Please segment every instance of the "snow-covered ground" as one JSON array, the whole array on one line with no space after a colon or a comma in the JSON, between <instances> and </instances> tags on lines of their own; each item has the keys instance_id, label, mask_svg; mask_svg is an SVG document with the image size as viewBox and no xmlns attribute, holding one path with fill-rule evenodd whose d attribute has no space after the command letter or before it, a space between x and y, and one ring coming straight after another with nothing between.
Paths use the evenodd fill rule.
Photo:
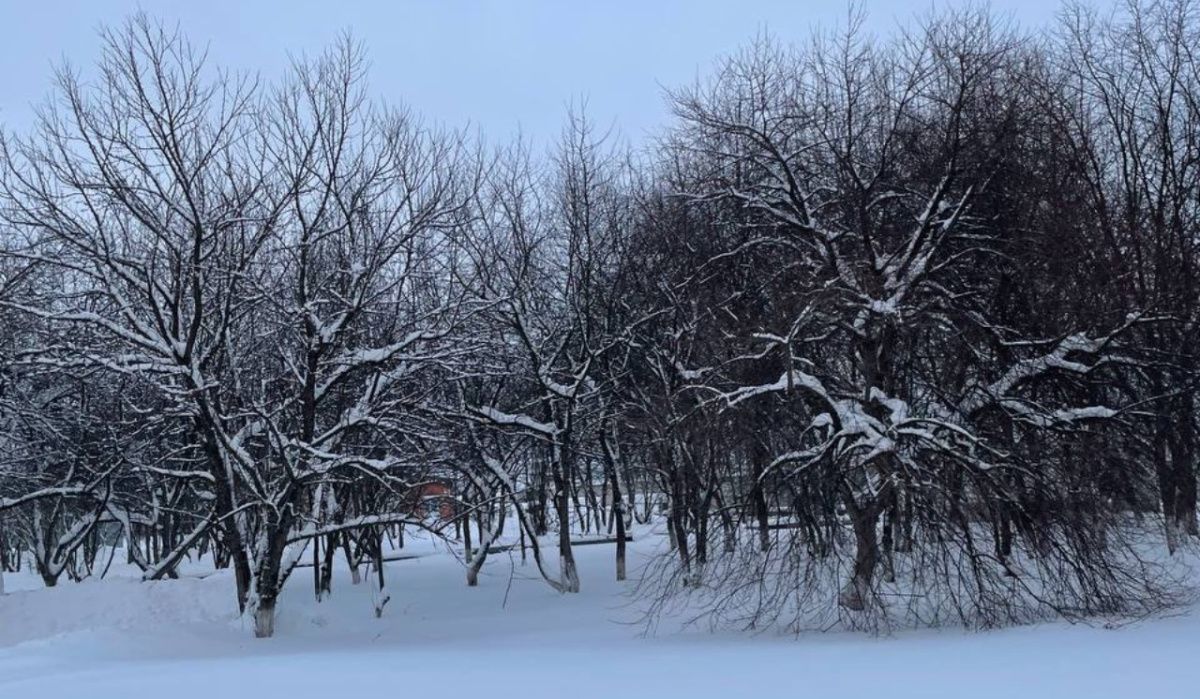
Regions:
<instances>
[{"instance_id":1,"label":"snow-covered ground","mask_svg":"<svg viewBox=\"0 0 1200 699\"><path fill-rule=\"evenodd\" d=\"M387 564L391 600L382 619L373 618L371 585L351 586L347 571L339 571L332 598L316 604L306 569L297 571L281 599L276 638L256 641L235 612L232 582L222 573L149 584L118 576L45 590L32 575L7 575L8 594L0 597L0 699L168 697L172 699L457 696L587 699L591 697L869 697L1070 698L1200 696L1200 615L1193 610L1112 630L1056 623L980 634L951 630L901 633L882 638L846 633L776 637L667 632L644 638L635 604L626 593L631 583L614 583L611 544L577 548L584 589L579 595L558 595L532 576L532 569L501 555L488 562L478 588L466 588L461 564L444 552L420 543L430 555ZM645 557L653 537L635 544L631 558Z\"/></svg>"}]
</instances>

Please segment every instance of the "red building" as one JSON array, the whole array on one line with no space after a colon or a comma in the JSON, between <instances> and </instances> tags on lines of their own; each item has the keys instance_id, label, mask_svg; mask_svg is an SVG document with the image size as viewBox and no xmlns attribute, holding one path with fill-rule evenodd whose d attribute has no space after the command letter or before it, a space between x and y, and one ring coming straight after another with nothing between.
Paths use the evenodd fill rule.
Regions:
<instances>
[{"instance_id":1,"label":"red building","mask_svg":"<svg viewBox=\"0 0 1200 699\"><path fill-rule=\"evenodd\" d=\"M415 515L449 521L455 517L457 512L454 483L446 479L431 479L412 487L409 492L412 504L412 511Z\"/></svg>"}]
</instances>

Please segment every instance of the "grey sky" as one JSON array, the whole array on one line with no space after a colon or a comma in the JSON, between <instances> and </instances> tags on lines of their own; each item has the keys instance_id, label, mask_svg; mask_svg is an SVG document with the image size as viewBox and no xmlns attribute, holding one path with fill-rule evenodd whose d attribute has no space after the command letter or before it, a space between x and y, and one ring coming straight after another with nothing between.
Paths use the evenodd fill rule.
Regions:
<instances>
[{"instance_id":1,"label":"grey sky","mask_svg":"<svg viewBox=\"0 0 1200 699\"><path fill-rule=\"evenodd\" d=\"M31 104L40 100L49 89L52 65L64 58L85 69L100 51L96 30L102 23L115 23L140 6L154 16L180 24L193 41L209 46L211 59L224 66L256 71L270 79L282 74L289 53L317 52L348 27L367 46L372 63L371 93L392 101L403 101L429 118L456 125L475 123L491 138L505 138L520 127L539 142L557 134L566 102L586 96L591 116L606 123L615 119L623 132L635 142L666 119L660 85L680 85L707 71L717 57L734 49L764 27L782 38L802 38L813 24L833 24L846 15L844 0L615 0L608 2L532 0L401 0L385 2L191 0L186 2L119 0L0 0L0 23L7 31L0 47L0 121L8 128L24 129L31 121ZM934 5L930 0L866 0L872 28L884 30ZM992 0L992 8L1031 26L1052 20L1057 0Z\"/></svg>"}]
</instances>

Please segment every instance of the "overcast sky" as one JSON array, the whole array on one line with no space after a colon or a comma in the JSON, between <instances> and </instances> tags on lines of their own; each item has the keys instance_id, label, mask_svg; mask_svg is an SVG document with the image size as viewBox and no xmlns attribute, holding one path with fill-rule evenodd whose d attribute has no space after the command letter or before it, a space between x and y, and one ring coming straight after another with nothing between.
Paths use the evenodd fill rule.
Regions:
<instances>
[{"instance_id":1,"label":"overcast sky","mask_svg":"<svg viewBox=\"0 0 1200 699\"><path fill-rule=\"evenodd\" d=\"M53 65L65 59L85 69L99 52L98 26L117 22L140 7L163 20L178 22L194 42L209 46L211 60L228 67L256 71L269 80L282 74L289 53L318 52L346 28L367 46L372 64L372 94L409 105L430 118L454 125L474 124L491 138L505 138L519 127L541 142L557 134L566 102L586 96L591 116L603 122L615 121L630 140L639 141L665 120L661 86L686 84L763 28L782 38L803 38L814 24L833 25L847 14L844 0L614 0L606 2L575 0L402 0L373 2L344 0L191 0L175 2L140 0L0 0L0 26L7 28L0 49L0 120L8 128L24 129L31 121L31 105L46 96ZM926 0L865 0L872 29L883 31L937 4ZM1052 21L1057 0L992 0L991 7L1029 26Z\"/></svg>"}]
</instances>

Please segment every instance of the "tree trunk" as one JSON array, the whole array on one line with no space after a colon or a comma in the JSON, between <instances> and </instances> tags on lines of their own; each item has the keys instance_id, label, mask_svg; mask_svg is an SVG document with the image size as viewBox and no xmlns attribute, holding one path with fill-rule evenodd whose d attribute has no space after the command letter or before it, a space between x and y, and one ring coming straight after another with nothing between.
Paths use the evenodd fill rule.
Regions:
<instances>
[{"instance_id":1,"label":"tree trunk","mask_svg":"<svg viewBox=\"0 0 1200 699\"><path fill-rule=\"evenodd\" d=\"M556 486L560 488L556 496L556 502L559 520L559 532L560 574L563 585L564 591L576 593L580 591L580 583L571 545L570 532L570 521L569 502L563 478L556 473Z\"/></svg>"},{"instance_id":2,"label":"tree trunk","mask_svg":"<svg viewBox=\"0 0 1200 699\"><path fill-rule=\"evenodd\" d=\"M467 570L467 583L470 588L478 585L478 574L487 559L491 545L503 530L506 513L506 509L503 505L503 499L498 492L493 499L501 502L501 506L493 521L493 525L485 532L481 528L479 547L470 560Z\"/></svg>"},{"instance_id":3,"label":"tree trunk","mask_svg":"<svg viewBox=\"0 0 1200 699\"><path fill-rule=\"evenodd\" d=\"M293 518L287 513L291 512L293 503L285 500L285 505L279 509L279 514L268 514L260 525L266 528L266 551L259 551L260 559L256 560L254 620L256 638L268 638L274 634L274 616L277 598L283 584L302 552L298 550L285 567L283 561Z\"/></svg>"},{"instance_id":4,"label":"tree trunk","mask_svg":"<svg viewBox=\"0 0 1200 699\"><path fill-rule=\"evenodd\" d=\"M867 608L874 574L879 558L876 527L878 517L873 506L858 507L853 501L852 496L846 495L847 509L850 511L856 543L855 557L851 576L839 594L838 602L840 606L853 611L861 611Z\"/></svg>"},{"instance_id":5,"label":"tree trunk","mask_svg":"<svg viewBox=\"0 0 1200 699\"><path fill-rule=\"evenodd\" d=\"M318 593L322 599L327 597L331 594L332 574L332 569L338 542L336 534L332 534L326 537L326 542L323 551L324 555L320 578L317 582Z\"/></svg>"},{"instance_id":6,"label":"tree trunk","mask_svg":"<svg viewBox=\"0 0 1200 699\"><path fill-rule=\"evenodd\" d=\"M602 426L601 441L611 494L612 517L610 523L615 525L616 544L615 561L617 582L626 580L626 528L628 514L625 494L619 469L620 467L617 443L612 437L609 430Z\"/></svg>"},{"instance_id":7,"label":"tree trunk","mask_svg":"<svg viewBox=\"0 0 1200 699\"><path fill-rule=\"evenodd\" d=\"M385 585L384 564L382 549L382 533L373 536L373 549L375 560L374 566L375 568L377 585L374 606L374 613L376 618L381 618L383 613L384 608L390 600L390 596Z\"/></svg>"},{"instance_id":8,"label":"tree trunk","mask_svg":"<svg viewBox=\"0 0 1200 699\"><path fill-rule=\"evenodd\" d=\"M359 558L353 555L351 539L349 532L344 532L342 538L342 546L348 567L351 573L351 580L353 585L357 585L361 583L361 575L359 567Z\"/></svg>"},{"instance_id":9,"label":"tree trunk","mask_svg":"<svg viewBox=\"0 0 1200 699\"><path fill-rule=\"evenodd\" d=\"M761 551L765 552L770 549L769 512L765 492L765 484L762 478L766 456L765 449L756 440L752 455L753 463L752 475L754 479L751 492L751 501L758 527L759 545Z\"/></svg>"}]
</instances>

